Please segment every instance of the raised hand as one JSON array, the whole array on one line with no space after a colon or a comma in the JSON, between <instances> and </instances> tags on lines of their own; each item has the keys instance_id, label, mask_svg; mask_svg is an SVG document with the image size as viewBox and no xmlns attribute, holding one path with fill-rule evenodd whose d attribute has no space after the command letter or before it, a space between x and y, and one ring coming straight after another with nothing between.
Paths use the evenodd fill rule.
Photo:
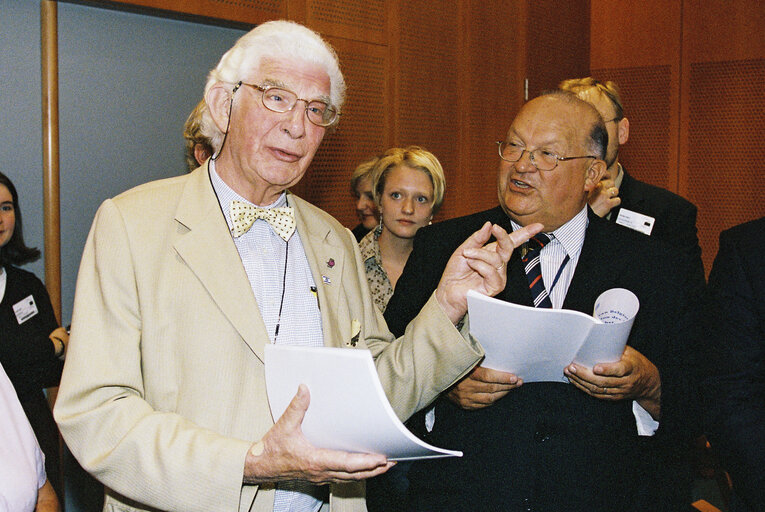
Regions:
<instances>
[{"instance_id":1,"label":"raised hand","mask_svg":"<svg viewBox=\"0 0 765 512\"><path fill-rule=\"evenodd\" d=\"M481 229L477 231L455 250L447 264L436 291L436 297L444 311L454 324L458 323L467 311L466 293L471 289L489 296L494 296L505 288L507 276L505 267L514 249L542 230L542 224L535 223L508 234L502 227L487 222ZM497 242L485 245L493 234Z\"/></svg>"},{"instance_id":2,"label":"raised hand","mask_svg":"<svg viewBox=\"0 0 765 512\"><path fill-rule=\"evenodd\" d=\"M593 211L600 217L606 216L612 209L620 204L622 199L618 196L619 190L615 185L614 181L610 179L605 179L600 181L596 187L591 191L588 197L588 202Z\"/></svg>"}]
</instances>

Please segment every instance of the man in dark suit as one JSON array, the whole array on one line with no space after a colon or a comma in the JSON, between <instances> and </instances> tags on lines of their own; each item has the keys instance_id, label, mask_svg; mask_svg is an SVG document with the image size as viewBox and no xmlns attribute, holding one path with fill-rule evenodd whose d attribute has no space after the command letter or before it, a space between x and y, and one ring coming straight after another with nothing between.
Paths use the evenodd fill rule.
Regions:
<instances>
[{"instance_id":1,"label":"man in dark suit","mask_svg":"<svg viewBox=\"0 0 765 512\"><path fill-rule=\"evenodd\" d=\"M631 289L642 303L621 361L586 368L572 363L564 370L571 384L556 382L523 383L514 375L478 367L435 403L435 422L426 437L436 445L463 450L464 457L415 463L410 471L409 506L411 510L606 511L638 509L647 493L641 488L652 475L643 475L635 461L642 453L638 431L654 435L655 440L673 437L686 430L683 403L690 392L683 359L686 350L684 334L692 332L694 319L685 311L703 282L683 270L680 253L668 246L602 220L587 208L587 194L596 187L605 170L606 132L596 109L569 92L557 91L532 100L521 109L500 146L501 159L498 174L500 207L420 229L413 250L384 316L393 332L402 332L437 285L448 254L471 232L488 221L511 230L539 221L552 239L541 251L542 277L553 307L592 313L594 302L601 293L616 286ZM496 297L529 307L534 304L519 250L509 260L507 287ZM671 509L660 500L651 510Z\"/></svg>"},{"instance_id":2,"label":"man in dark suit","mask_svg":"<svg viewBox=\"0 0 765 512\"><path fill-rule=\"evenodd\" d=\"M733 482L733 494L730 508L732 512L765 510L765 396L765 217L732 228L721 233L719 250L709 277L708 339L705 354L708 375L703 386L710 441L720 454L724 468L729 471Z\"/></svg>"},{"instance_id":3,"label":"man in dark suit","mask_svg":"<svg viewBox=\"0 0 765 512\"><path fill-rule=\"evenodd\" d=\"M619 147L627 142L630 128L629 119L625 116L618 86L612 81L602 82L589 77L566 80L560 83L559 88L572 92L595 107L603 118L609 137L608 147L605 160L607 167L606 173L597 188L590 194L588 202L595 213L615 223L641 232L649 236L663 240L678 247L687 254L700 274L704 273L696 226L697 209L691 202L665 189L638 180L629 174L619 162Z\"/></svg>"}]
</instances>

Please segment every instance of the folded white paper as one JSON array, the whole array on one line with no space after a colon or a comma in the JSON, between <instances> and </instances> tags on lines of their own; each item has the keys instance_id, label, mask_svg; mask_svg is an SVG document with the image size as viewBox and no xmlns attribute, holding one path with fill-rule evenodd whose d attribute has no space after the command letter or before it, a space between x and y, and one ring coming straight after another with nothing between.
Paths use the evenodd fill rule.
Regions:
<instances>
[{"instance_id":1,"label":"folded white paper","mask_svg":"<svg viewBox=\"0 0 765 512\"><path fill-rule=\"evenodd\" d=\"M563 373L564 367L573 362L590 368L598 363L618 361L623 353L640 302L630 290L615 288L602 293L596 300L593 317L580 312L571 310L527 307L499 300L471 291L467 293L469 314L470 332L479 341L486 353L482 366L515 374L526 382L551 381L568 382Z\"/></svg>"},{"instance_id":2,"label":"folded white paper","mask_svg":"<svg viewBox=\"0 0 765 512\"><path fill-rule=\"evenodd\" d=\"M302 425L302 430L306 438L317 447L355 452L384 454L390 460L410 460L454 456L462 456L462 452L438 448L425 443L409 432L396 415L386 397L369 351L359 349L265 345L265 372L267 391L272 415L275 421L283 414L296 392L300 383L306 384L310 392L310 403Z\"/></svg>"}]
</instances>

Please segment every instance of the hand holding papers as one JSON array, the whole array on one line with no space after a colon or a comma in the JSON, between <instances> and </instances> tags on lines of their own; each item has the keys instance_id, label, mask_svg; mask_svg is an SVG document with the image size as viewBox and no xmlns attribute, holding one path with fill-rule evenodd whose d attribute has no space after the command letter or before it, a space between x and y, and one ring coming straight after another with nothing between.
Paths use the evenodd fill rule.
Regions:
<instances>
[{"instance_id":1,"label":"hand holding papers","mask_svg":"<svg viewBox=\"0 0 765 512\"><path fill-rule=\"evenodd\" d=\"M486 353L482 366L515 374L525 382L550 381L567 382L562 369L572 361L584 366L591 367L598 363L618 361L624 349L639 306L638 298L628 290L616 288L602 293L595 304L594 317L576 311L527 307L498 300L473 292L468 292L469 317L471 334L480 342Z\"/></svg>"},{"instance_id":2,"label":"hand holding papers","mask_svg":"<svg viewBox=\"0 0 765 512\"><path fill-rule=\"evenodd\" d=\"M309 387L311 401L302 424L303 435L316 447L355 452L385 454L389 460L409 460L463 455L459 452L434 447L423 442L407 430L395 414L386 397L375 368L370 352L365 350L323 347L317 348L274 345L265 345L265 371L267 392L273 418L278 419L286 409L301 382Z\"/></svg>"}]
</instances>

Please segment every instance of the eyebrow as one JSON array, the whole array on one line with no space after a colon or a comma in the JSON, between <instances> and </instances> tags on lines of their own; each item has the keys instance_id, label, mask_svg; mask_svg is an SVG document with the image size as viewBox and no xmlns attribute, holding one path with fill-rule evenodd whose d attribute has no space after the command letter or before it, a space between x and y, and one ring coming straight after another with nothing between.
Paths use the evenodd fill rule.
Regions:
<instances>
[{"instance_id":1,"label":"eyebrow","mask_svg":"<svg viewBox=\"0 0 765 512\"><path fill-rule=\"evenodd\" d=\"M276 87L287 90L292 91L292 89L280 80L267 78L262 81L262 86L269 86ZM328 95L319 95L318 97L312 98L308 101L315 101L317 100L322 101L331 106L333 106L331 99Z\"/></svg>"},{"instance_id":2,"label":"eyebrow","mask_svg":"<svg viewBox=\"0 0 765 512\"><path fill-rule=\"evenodd\" d=\"M280 80L266 78L262 82L262 86L269 86L281 88L285 89L289 89L285 83Z\"/></svg>"}]
</instances>

